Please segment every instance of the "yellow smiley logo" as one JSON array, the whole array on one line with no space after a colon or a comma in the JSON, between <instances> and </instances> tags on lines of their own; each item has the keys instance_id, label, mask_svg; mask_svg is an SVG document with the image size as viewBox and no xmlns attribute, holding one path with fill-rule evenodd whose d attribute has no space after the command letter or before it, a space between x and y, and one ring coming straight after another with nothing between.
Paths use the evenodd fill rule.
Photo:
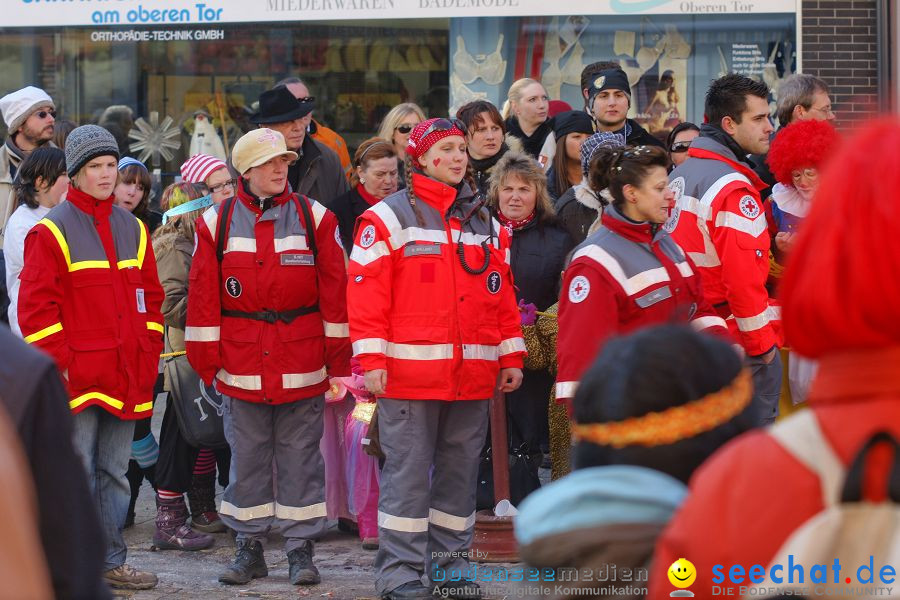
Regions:
<instances>
[{"instance_id":1,"label":"yellow smiley logo","mask_svg":"<svg viewBox=\"0 0 900 600\"><path fill-rule=\"evenodd\" d=\"M668 578L671 584L677 588L688 588L695 582L697 573L693 564L684 558L680 558L672 564L668 570Z\"/></svg>"}]
</instances>

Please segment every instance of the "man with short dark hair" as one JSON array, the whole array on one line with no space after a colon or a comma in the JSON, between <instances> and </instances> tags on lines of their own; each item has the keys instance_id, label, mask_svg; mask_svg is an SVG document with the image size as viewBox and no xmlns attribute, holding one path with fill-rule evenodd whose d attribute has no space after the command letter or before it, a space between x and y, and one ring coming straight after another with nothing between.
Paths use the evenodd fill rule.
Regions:
<instances>
[{"instance_id":1,"label":"man with short dark hair","mask_svg":"<svg viewBox=\"0 0 900 600\"><path fill-rule=\"evenodd\" d=\"M669 180L676 199L676 205L665 227L689 256L700 273L706 298L726 321L745 353L754 378L754 398L761 424L772 422L777 417L781 378L781 363L778 349L782 343L780 332L780 311L771 304L765 285L769 269L769 234L765 213L759 193L766 186L755 173L748 153L766 153L773 128L768 111L768 87L741 75L729 74L713 82L707 93L705 111L708 120L688 151L689 158L671 173Z\"/></svg>"},{"instance_id":2,"label":"man with short dark hair","mask_svg":"<svg viewBox=\"0 0 900 600\"><path fill-rule=\"evenodd\" d=\"M250 121L259 126L276 130L284 136L288 150L295 152L300 156L289 168L288 181L293 191L317 200L327 208L336 197L349 191L349 185L337 154L325 145L307 135L308 117L314 107L312 102L298 100L287 87L281 86L263 92L259 99L259 111L250 117Z\"/></svg>"},{"instance_id":3,"label":"man with short dark hair","mask_svg":"<svg viewBox=\"0 0 900 600\"><path fill-rule=\"evenodd\" d=\"M776 114L780 127L783 128L793 122L813 119L833 122L835 118L827 84L822 80L814 76L806 74L795 74L785 79L778 88ZM753 155L756 173L768 186L761 194L762 198L767 198L776 181L767 164L767 154Z\"/></svg>"}]
</instances>

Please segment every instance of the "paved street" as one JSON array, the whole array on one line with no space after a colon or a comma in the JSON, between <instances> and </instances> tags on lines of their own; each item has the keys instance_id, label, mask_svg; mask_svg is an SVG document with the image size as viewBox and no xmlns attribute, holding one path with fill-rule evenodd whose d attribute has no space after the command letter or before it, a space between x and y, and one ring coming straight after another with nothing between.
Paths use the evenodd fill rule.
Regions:
<instances>
[{"instance_id":1,"label":"paved street","mask_svg":"<svg viewBox=\"0 0 900 600\"><path fill-rule=\"evenodd\" d=\"M244 586L222 586L217 580L219 574L233 559L233 541L229 534L215 534L216 542L211 549L196 552L154 551L152 543L154 529L155 507L152 488L145 482L137 505L135 525L124 532L129 547L128 562L135 567L156 573L161 581L155 590L136 592L122 592L122 596L140 600L175 599L224 599L255 598L268 599L301 597L342 599L346 600L376 598L373 585L373 560L376 552L363 550L358 536L339 532L335 524L317 546L315 560L323 579L320 585L306 588L291 586L288 581L288 562L283 550L283 540L277 535L272 535L264 548L270 575ZM153 431L158 436L164 410L164 403L158 403L154 412ZM491 597L505 598L505 593Z\"/></svg>"}]
</instances>

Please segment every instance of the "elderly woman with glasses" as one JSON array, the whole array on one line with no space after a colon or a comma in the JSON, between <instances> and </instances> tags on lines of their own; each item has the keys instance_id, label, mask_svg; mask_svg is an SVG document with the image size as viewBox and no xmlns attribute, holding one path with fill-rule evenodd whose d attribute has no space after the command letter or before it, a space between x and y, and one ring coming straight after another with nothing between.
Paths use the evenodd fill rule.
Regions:
<instances>
[{"instance_id":1,"label":"elderly woman with glasses","mask_svg":"<svg viewBox=\"0 0 900 600\"><path fill-rule=\"evenodd\" d=\"M419 106L413 103L402 103L392 108L383 119L377 136L391 142L393 145L395 154L399 157L404 156L408 139L414 127L426 119L424 112ZM405 188L404 160L398 160L399 180L399 188Z\"/></svg>"},{"instance_id":2,"label":"elderly woman with glasses","mask_svg":"<svg viewBox=\"0 0 900 600\"><path fill-rule=\"evenodd\" d=\"M196 154L189 159L180 167L183 181L194 184L202 184L209 190L213 204L217 206L226 199L234 195L236 187L236 181L227 167L226 163L215 157L204 154Z\"/></svg>"}]
</instances>

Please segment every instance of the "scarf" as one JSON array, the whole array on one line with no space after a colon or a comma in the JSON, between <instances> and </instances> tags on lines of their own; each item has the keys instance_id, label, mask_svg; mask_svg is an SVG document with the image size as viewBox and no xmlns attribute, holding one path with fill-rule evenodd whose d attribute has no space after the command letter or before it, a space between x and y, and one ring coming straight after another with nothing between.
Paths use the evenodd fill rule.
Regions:
<instances>
[{"instance_id":1,"label":"scarf","mask_svg":"<svg viewBox=\"0 0 900 600\"><path fill-rule=\"evenodd\" d=\"M510 237L512 237L515 230L520 230L532 222L535 217L535 211L534 211L526 217L519 220L508 219L502 212L498 211L497 213L498 219L503 227L506 229Z\"/></svg>"},{"instance_id":2,"label":"scarf","mask_svg":"<svg viewBox=\"0 0 900 600\"><path fill-rule=\"evenodd\" d=\"M355 188L358 195L365 201L367 205L371 207L378 203L381 199L377 198L371 194L365 189L363 184L359 183Z\"/></svg>"},{"instance_id":3,"label":"scarf","mask_svg":"<svg viewBox=\"0 0 900 600\"><path fill-rule=\"evenodd\" d=\"M487 186L490 175L490 171L509 150L508 144L504 141L496 154L490 157L482 159L475 159L469 156L469 163L472 169L474 178L479 191L485 194L487 193Z\"/></svg>"}]
</instances>

